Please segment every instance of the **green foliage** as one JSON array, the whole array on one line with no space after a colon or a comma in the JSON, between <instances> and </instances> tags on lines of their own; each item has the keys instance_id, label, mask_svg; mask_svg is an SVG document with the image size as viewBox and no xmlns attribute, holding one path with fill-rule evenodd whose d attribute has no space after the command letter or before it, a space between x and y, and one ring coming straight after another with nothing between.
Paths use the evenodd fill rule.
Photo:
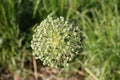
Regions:
<instances>
[{"instance_id":1,"label":"green foliage","mask_svg":"<svg viewBox=\"0 0 120 80\"><path fill-rule=\"evenodd\" d=\"M31 46L33 50L33 55L37 58L43 61L43 64L48 65L52 67L56 67L55 68L59 67L63 67L68 66L70 62L73 62L73 59L77 58L80 54L80 53L82 50L82 43L83 39L82 39L83 37L80 30L78 26L67 20L65 21L63 17L57 18L55 18L48 16L47 19L46 19L43 21L41 23L35 30L33 36L33 38L31 42Z\"/></svg>"},{"instance_id":2,"label":"green foliage","mask_svg":"<svg viewBox=\"0 0 120 80\"><path fill-rule=\"evenodd\" d=\"M21 3L19 2L21 0L17 0L19 1L17 3L15 0L0 0L0 73L4 69L9 71L14 74L16 74L16 72L20 71L20 73L21 73L25 64L23 63L28 60L27 57L30 57L30 54L26 54L26 48L27 48L31 45L26 45L29 43L27 42L26 41L23 45L23 41L24 42L26 38L25 37L27 34L21 32L20 28L20 24L18 24L18 18L19 20L18 15L19 15L18 12L16 5L20 7L19 4Z\"/></svg>"},{"instance_id":3,"label":"green foliage","mask_svg":"<svg viewBox=\"0 0 120 80\"><path fill-rule=\"evenodd\" d=\"M120 36L119 38L120 30L120 0L69 0L0 0L0 68L9 70L13 73L14 73L18 70L20 70L24 69L24 64L31 56L32 52L28 52L30 48L30 41L32 38L33 31L36 25L45 19L48 14L52 14L54 16L62 16L66 18L75 19L77 24L79 24L84 36L85 36L85 40L84 51L82 52L80 56L82 56L81 61L85 68L87 68L92 72L94 76L98 77L101 80L119 80L120 78ZM86 73L86 80L93 80L92 76ZM72 64L79 65L76 62Z\"/></svg>"},{"instance_id":4,"label":"green foliage","mask_svg":"<svg viewBox=\"0 0 120 80\"><path fill-rule=\"evenodd\" d=\"M84 61L85 61L85 65L93 71L91 72L95 72L93 73L101 79L99 80L107 80L111 79L116 80L120 78L119 75L120 67L119 63L120 64L118 60L120 60L120 42L120 36L119 38L120 30L120 23L119 25L120 20L120 16L117 5L111 6L102 4L102 10L99 10L99 12L96 8L91 10L87 11L81 15L79 15L80 17L81 24L83 28L84 35L86 36L86 45L84 49L84 54L86 57ZM92 18L88 18L90 17L85 14L89 14L87 13L91 13ZM86 78L89 80L92 78L90 77ZM104 7L105 6L107 7Z\"/></svg>"},{"instance_id":5,"label":"green foliage","mask_svg":"<svg viewBox=\"0 0 120 80\"><path fill-rule=\"evenodd\" d=\"M0 52L1 50L0 59L0 64L5 66L9 66L8 65L10 62L12 66L14 63L12 63L14 60L15 59L10 57L14 57L12 56L16 55L18 54L15 54L19 52L15 50L19 49L17 48L19 47L15 45L21 44L19 42L18 36L19 38L19 28L15 21L16 21L16 19L14 5L13 1L7 1L5 0L1 2L0 5L0 13L1 11L0 15L0 19L1 17L0 22L0 35L1 39L2 43L1 41ZM7 7L6 5L7 3ZM4 64L5 63L7 64Z\"/></svg>"}]
</instances>

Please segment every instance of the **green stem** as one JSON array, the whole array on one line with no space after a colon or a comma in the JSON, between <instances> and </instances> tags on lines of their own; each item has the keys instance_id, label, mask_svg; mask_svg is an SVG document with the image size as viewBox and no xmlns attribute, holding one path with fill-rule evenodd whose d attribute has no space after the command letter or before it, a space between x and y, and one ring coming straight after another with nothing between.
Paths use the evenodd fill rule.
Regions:
<instances>
[{"instance_id":1,"label":"green stem","mask_svg":"<svg viewBox=\"0 0 120 80\"><path fill-rule=\"evenodd\" d=\"M88 74L94 78L94 80L100 80L92 73L93 72L89 70L83 63L78 60L81 65L82 65L84 69Z\"/></svg>"},{"instance_id":2,"label":"green stem","mask_svg":"<svg viewBox=\"0 0 120 80\"><path fill-rule=\"evenodd\" d=\"M91 75L94 79L94 80L98 80L98 79L88 68L84 68L85 71Z\"/></svg>"}]
</instances>

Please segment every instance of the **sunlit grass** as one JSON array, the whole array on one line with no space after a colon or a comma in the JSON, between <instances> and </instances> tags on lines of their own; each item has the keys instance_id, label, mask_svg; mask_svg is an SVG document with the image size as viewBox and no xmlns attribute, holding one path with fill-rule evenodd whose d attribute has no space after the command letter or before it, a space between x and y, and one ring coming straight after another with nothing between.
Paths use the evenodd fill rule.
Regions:
<instances>
[{"instance_id":1,"label":"sunlit grass","mask_svg":"<svg viewBox=\"0 0 120 80\"><path fill-rule=\"evenodd\" d=\"M29 60L31 53L32 52L26 53L26 51L30 50L30 41L32 37L33 26L38 24L49 14L51 14L55 16L63 16L66 18L74 19L80 26L80 27L83 31L85 38L84 42L85 42L84 46L84 50L82 54L84 56L81 61L83 65L89 69L94 76L101 80L119 80L120 78L120 9L119 11L120 5L119 7L120 1L118 0L99 0L101 1L95 0L85 0L87 1L81 0L73 0L75 1L69 0L35 0L33 1L29 0L23 1L25 0L1 0L0 3L0 68L5 69L7 69L13 73L15 73L19 69L22 73L22 69L24 69L24 62L28 60ZM86 74L85 79L88 80L94 80L92 76L85 72Z\"/></svg>"}]
</instances>

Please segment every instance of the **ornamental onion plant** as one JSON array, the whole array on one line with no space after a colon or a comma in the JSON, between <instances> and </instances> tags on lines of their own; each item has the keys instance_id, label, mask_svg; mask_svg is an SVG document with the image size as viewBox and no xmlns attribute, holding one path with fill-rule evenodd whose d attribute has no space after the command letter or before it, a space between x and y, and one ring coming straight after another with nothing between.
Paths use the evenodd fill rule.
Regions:
<instances>
[{"instance_id":1,"label":"ornamental onion plant","mask_svg":"<svg viewBox=\"0 0 120 80\"><path fill-rule=\"evenodd\" d=\"M33 38L31 42L31 46L33 50L33 56L37 59L41 59L39 60L43 61L43 64L46 65L56 68L66 67L67 66L72 62L79 56L80 56L81 50L82 52L83 44L83 36L82 36L80 28L74 23L69 20L65 20L64 17L55 18L55 17L48 16L48 17L41 22L39 26L37 26L37 27L34 31Z\"/></svg>"}]
</instances>

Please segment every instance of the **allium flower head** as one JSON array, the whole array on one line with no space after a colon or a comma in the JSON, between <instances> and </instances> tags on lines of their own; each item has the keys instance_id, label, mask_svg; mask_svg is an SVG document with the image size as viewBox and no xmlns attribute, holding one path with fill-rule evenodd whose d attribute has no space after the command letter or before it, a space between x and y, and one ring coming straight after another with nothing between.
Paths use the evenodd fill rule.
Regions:
<instances>
[{"instance_id":1,"label":"allium flower head","mask_svg":"<svg viewBox=\"0 0 120 80\"><path fill-rule=\"evenodd\" d=\"M46 65L57 68L58 67L64 67L69 65L69 63L71 63L78 55L79 57L79 55L82 50L82 37L81 32L79 28L79 27L72 23L67 20L66 21L63 17L57 18L52 17L48 16L45 20L43 20L39 26L34 30L35 33L33 34L33 38L31 42L31 46L33 50L33 57L34 55L36 59L41 59L39 60L43 61L43 64Z\"/></svg>"}]
</instances>

